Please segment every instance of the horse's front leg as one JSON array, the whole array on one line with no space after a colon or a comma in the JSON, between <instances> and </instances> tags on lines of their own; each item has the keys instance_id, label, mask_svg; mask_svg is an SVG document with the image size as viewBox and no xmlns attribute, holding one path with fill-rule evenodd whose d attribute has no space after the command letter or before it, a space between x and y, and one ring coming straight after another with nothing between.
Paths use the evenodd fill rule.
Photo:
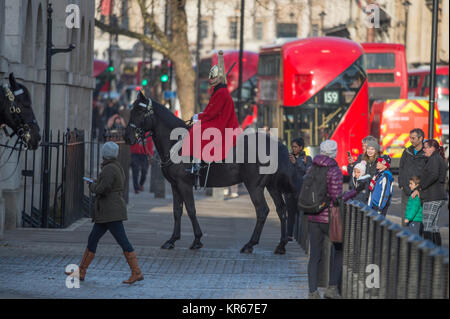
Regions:
<instances>
[{"instance_id":1,"label":"horse's front leg","mask_svg":"<svg viewBox=\"0 0 450 319\"><path fill-rule=\"evenodd\" d=\"M202 232L196 216L195 201L194 202L193 188L192 184L184 183L178 185L178 188L183 199L186 207L187 212L192 224L195 238L189 249L198 249L203 247L203 244L201 242Z\"/></svg>"},{"instance_id":2,"label":"horse's front leg","mask_svg":"<svg viewBox=\"0 0 450 319\"><path fill-rule=\"evenodd\" d=\"M175 246L175 242L180 239L181 235L180 236L181 230L181 218L183 210L183 199L179 191L175 185L172 185L173 201L173 208L174 224L174 228L173 233L170 239L164 243L161 247L163 249L173 249Z\"/></svg>"}]
</instances>

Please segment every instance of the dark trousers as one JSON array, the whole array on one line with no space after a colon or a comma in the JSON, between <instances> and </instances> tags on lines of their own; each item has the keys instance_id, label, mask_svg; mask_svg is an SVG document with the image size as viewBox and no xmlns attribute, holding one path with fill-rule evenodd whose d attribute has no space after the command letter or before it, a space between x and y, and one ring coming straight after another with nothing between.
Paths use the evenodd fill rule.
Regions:
<instances>
[{"instance_id":1,"label":"dark trousers","mask_svg":"<svg viewBox=\"0 0 450 319\"><path fill-rule=\"evenodd\" d=\"M423 231L423 224L420 222L409 222L408 227L409 229L412 234L416 234L421 236Z\"/></svg>"},{"instance_id":2,"label":"dark trousers","mask_svg":"<svg viewBox=\"0 0 450 319\"><path fill-rule=\"evenodd\" d=\"M140 187L144 185L148 171L149 167L149 164L147 155L143 154L131 154L131 161L132 175L134 190L138 191Z\"/></svg>"},{"instance_id":3,"label":"dark trousers","mask_svg":"<svg viewBox=\"0 0 450 319\"><path fill-rule=\"evenodd\" d=\"M405 195L405 194L402 189L401 194L401 206L402 216L401 214L402 221L402 225L403 227L406 226L405 221L405 215L406 211L407 203L409 199L409 195Z\"/></svg>"},{"instance_id":4,"label":"dark trousers","mask_svg":"<svg viewBox=\"0 0 450 319\"><path fill-rule=\"evenodd\" d=\"M287 209L287 236L292 237L293 237L293 232L296 218L298 218L299 213L297 205L298 198L299 194L292 193L288 193L285 198Z\"/></svg>"},{"instance_id":5,"label":"dark trousers","mask_svg":"<svg viewBox=\"0 0 450 319\"><path fill-rule=\"evenodd\" d=\"M95 223L91 232L88 239L88 243L87 247L91 252L95 253L99 241L104 234L109 230L117 242L121 247L123 251L129 252L133 252L134 250L132 246L128 240L122 221L115 221L117 222L101 223Z\"/></svg>"},{"instance_id":6,"label":"dark trousers","mask_svg":"<svg viewBox=\"0 0 450 319\"><path fill-rule=\"evenodd\" d=\"M318 286L319 266L321 259L323 244L325 237L328 237L329 228L329 224L312 222L309 223L310 253L308 267L308 281L310 294L316 291ZM332 251L330 255L330 271L329 286L336 286L340 289L341 278L342 270L343 252L341 243L333 243Z\"/></svg>"}]
</instances>

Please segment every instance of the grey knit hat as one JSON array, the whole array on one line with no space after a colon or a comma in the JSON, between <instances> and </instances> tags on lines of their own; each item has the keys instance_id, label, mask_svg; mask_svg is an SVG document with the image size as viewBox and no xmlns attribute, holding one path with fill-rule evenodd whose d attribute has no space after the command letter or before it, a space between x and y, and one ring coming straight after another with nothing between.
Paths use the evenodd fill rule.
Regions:
<instances>
[{"instance_id":1,"label":"grey knit hat","mask_svg":"<svg viewBox=\"0 0 450 319\"><path fill-rule=\"evenodd\" d=\"M116 143L109 141L111 142L107 142L103 145L101 150L102 156L105 159L115 159L118 157L119 151L119 147Z\"/></svg>"},{"instance_id":2,"label":"grey knit hat","mask_svg":"<svg viewBox=\"0 0 450 319\"><path fill-rule=\"evenodd\" d=\"M328 156L332 158L336 158L337 154L337 145L336 141L332 140L324 140L320 145L320 154Z\"/></svg>"},{"instance_id":3,"label":"grey knit hat","mask_svg":"<svg viewBox=\"0 0 450 319\"><path fill-rule=\"evenodd\" d=\"M375 148L376 152L379 152L379 148L380 148L378 141L375 139L376 140L371 140L367 141L367 148L371 147Z\"/></svg>"}]
</instances>

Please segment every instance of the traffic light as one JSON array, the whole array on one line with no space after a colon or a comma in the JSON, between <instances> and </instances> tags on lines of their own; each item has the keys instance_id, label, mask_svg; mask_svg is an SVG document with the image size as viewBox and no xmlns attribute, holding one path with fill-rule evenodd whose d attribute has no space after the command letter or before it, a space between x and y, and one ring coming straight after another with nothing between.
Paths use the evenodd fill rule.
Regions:
<instances>
[{"instance_id":1,"label":"traffic light","mask_svg":"<svg viewBox=\"0 0 450 319\"><path fill-rule=\"evenodd\" d=\"M168 61L167 59L163 59L161 62L161 71L160 80L162 83L166 83L169 79L168 71L169 71L168 65Z\"/></svg>"},{"instance_id":2,"label":"traffic light","mask_svg":"<svg viewBox=\"0 0 450 319\"><path fill-rule=\"evenodd\" d=\"M143 68L142 69L141 76L142 80L141 81L141 85L144 87L148 85L151 73L149 68L145 67Z\"/></svg>"},{"instance_id":3,"label":"traffic light","mask_svg":"<svg viewBox=\"0 0 450 319\"><path fill-rule=\"evenodd\" d=\"M114 66L112 65L111 64L108 68L108 72L112 73L113 71L114 73Z\"/></svg>"}]
</instances>

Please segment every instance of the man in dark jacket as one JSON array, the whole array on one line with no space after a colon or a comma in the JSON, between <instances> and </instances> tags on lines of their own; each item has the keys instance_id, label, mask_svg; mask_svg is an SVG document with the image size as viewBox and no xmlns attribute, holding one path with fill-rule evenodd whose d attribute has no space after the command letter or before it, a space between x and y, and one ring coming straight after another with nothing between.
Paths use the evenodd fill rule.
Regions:
<instances>
[{"instance_id":1,"label":"man in dark jacket","mask_svg":"<svg viewBox=\"0 0 450 319\"><path fill-rule=\"evenodd\" d=\"M417 128L410 131L410 138L411 146L405 149L402 154L400 162L399 171L399 175L398 179L399 183L399 187L402 191L401 207L402 211L402 222L403 226L405 226L404 222L405 218L406 207L409 197L411 193L409 186L409 180L414 176L420 176L425 165L426 159L423 149L424 131L418 128Z\"/></svg>"},{"instance_id":2,"label":"man in dark jacket","mask_svg":"<svg viewBox=\"0 0 450 319\"><path fill-rule=\"evenodd\" d=\"M293 241L293 230L295 222L295 217L298 216L298 211L297 204L298 198L302 185L304 176L307 170L311 167L312 163L311 157L306 155L304 151L304 142L303 138L298 138L293 140L291 144L292 152L289 157L291 163L295 169L295 173L292 177L293 183L296 187L297 193L286 194L286 200L288 216L287 224L288 236L288 241Z\"/></svg>"}]
</instances>

